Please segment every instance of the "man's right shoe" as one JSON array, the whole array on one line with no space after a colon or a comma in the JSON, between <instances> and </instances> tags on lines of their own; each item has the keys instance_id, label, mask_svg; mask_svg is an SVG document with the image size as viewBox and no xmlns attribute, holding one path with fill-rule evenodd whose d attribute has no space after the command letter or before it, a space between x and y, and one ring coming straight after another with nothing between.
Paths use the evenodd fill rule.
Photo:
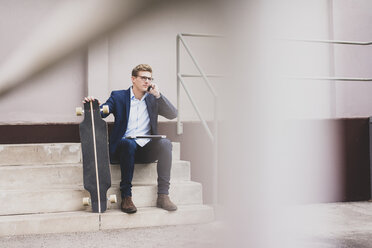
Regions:
<instances>
[{"instance_id":1,"label":"man's right shoe","mask_svg":"<svg viewBox=\"0 0 372 248\"><path fill-rule=\"evenodd\" d=\"M168 211L175 211L177 210L177 206L171 201L168 195L164 194L158 194L157 203L157 207L160 208L164 209Z\"/></svg>"},{"instance_id":2,"label":"man's right shoe","mask_svg":"<svg viewBox=\"0 0 372 248\"><path fill-rule=\"evenodd\" d=\"M122 211L129 214L134 213L138 210L137 209L132 200L132 198L131 196L127 196L122 199L121 208Z\"/></svg>"}]
</instances>

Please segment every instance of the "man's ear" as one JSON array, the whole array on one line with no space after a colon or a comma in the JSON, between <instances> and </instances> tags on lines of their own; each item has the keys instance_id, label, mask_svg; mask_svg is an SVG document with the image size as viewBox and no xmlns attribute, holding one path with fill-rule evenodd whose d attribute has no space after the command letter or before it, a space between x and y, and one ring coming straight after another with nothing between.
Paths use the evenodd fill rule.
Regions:
<instances>
[{"instance_id":1,"label":"man's ear","mask_svg":"<svg viewBox=\"0 0 372 248\"><path fill-rule=\"evenodd\" d=\"M135 76L131 76L131 80L133 84L136 77Z\"/></svg>"}]
</instances>

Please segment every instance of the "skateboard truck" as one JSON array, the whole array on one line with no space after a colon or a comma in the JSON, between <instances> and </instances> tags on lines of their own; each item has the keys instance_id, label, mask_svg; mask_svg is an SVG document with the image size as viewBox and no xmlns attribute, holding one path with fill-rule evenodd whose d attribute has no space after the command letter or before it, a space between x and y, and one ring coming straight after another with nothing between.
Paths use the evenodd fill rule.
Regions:
<instances>
[{"instance_id":1,"label":"skateboard truck","mask_svg":"<svg viewBox=\"0 0 372 248\"><path fill-rule=\"evenodd\" d=\"M109 114L109 107L108 105L104 105L101 107L103 108L99 110L105 114ZM81 108L83 107L76 107L76 114L77 116L81 116L84 112L85 111Z\"/></svg>"},{"instance_id":2,"label":"skateboard truck","mask_svg":"<svg viewBox=\"0 0 372 248\"><path fill-rule=\"evenodd\" d=\"M89 197L85 197L81 200L83 201L83 205L85 206L89 206L93 205L91 203L91 198ZM117 203L117 196L115 195L110 195L107 199L107 201L113 204L113 203Z\"/></svg>"}]
</instances>

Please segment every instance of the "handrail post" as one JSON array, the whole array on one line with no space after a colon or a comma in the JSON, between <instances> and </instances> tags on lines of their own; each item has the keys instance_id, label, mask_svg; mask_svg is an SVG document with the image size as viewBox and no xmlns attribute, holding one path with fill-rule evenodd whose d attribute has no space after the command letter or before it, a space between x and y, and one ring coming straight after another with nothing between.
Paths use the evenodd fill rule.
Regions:
<instances>
[{"instance_id":1,"label":"handrail post","mask_svg":"<svg viewBox=\"0 0 372 248\"><path fill-rule=\"evenodd\" d=\"M213 205L216 206L218 205L218 173L219 169L218 160L218 100L216 95L214 98L214 128L213 157L214 170L213 177Z\"/></svg>"},{"instance_id":2,"label":"handrail post","mask_svg":"<svg viewBox=\"0 0 372 248\"><path fill-rule=\"evenodd\" d=\"M176 73L177 81L177 108L178 112L177 119L177 135L179 135L183 133L183 127L181 121L181 117L180 98L180 92L181 88L179 76L178 76L180 72L180 38L178 34L176 37L176 61L177 59L176 69L177 75Z\"/></svg>"},{"instance_id":3,"label":"handrail post","mask_svg":"<svg viewBox=\"0 0 372 248\"><path fill-rule=\"evenodd\" d=\"M190 100L207 134L212 142L213 146L213 170L212 174L213 186L212 199L214 207L216 208L218 204L218 170L219 172L218 163L218 96L216 91L209 81L207 76L201 68L182 36L187 34L181 34L177 34L176 44L177 74L177 107L178 111L177 126L177 134L182 134L183 132L180 113L180 90L182 86L187 96ZM213 95L214 105L214 122L213 135L202 115L200 111L183 80L180 70L180 44L181 42L200 74L206 84ZM188 36L207 37L219 37L215 35L192 34L188 34Z\"/></svg>"}]
</instances>

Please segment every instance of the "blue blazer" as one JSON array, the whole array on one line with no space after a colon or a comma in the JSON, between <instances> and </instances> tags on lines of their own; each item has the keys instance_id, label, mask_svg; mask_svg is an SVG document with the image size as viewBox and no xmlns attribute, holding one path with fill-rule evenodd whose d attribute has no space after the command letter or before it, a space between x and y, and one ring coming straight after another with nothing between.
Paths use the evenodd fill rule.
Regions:
<instances>
[{"instance_id":1,"label":"blue blazer","mask_svg":"<svg viewBox=\"0 0 372 248\"><path fill-rule=\"evenodd\" d=\"M125 90L112 91L110 97L105 103L101 105L109 105L109 114L101 114L103 118L105 118L112 113L115 118L114 126L109 139L109 143L110 159L112 163L118 161L118 158L116 156L116 150L121 139L124 135L127 129L128 122L129 118L130 106L130 88ZM151 134L158 134L157 126L158 124L158 115L163 116L168 119L173 119L177 117L177 110L169 101L166 97L162 95L158 100L152 94L148 94L145 99L150 120Z\"/></svg>"}]
</instances>

